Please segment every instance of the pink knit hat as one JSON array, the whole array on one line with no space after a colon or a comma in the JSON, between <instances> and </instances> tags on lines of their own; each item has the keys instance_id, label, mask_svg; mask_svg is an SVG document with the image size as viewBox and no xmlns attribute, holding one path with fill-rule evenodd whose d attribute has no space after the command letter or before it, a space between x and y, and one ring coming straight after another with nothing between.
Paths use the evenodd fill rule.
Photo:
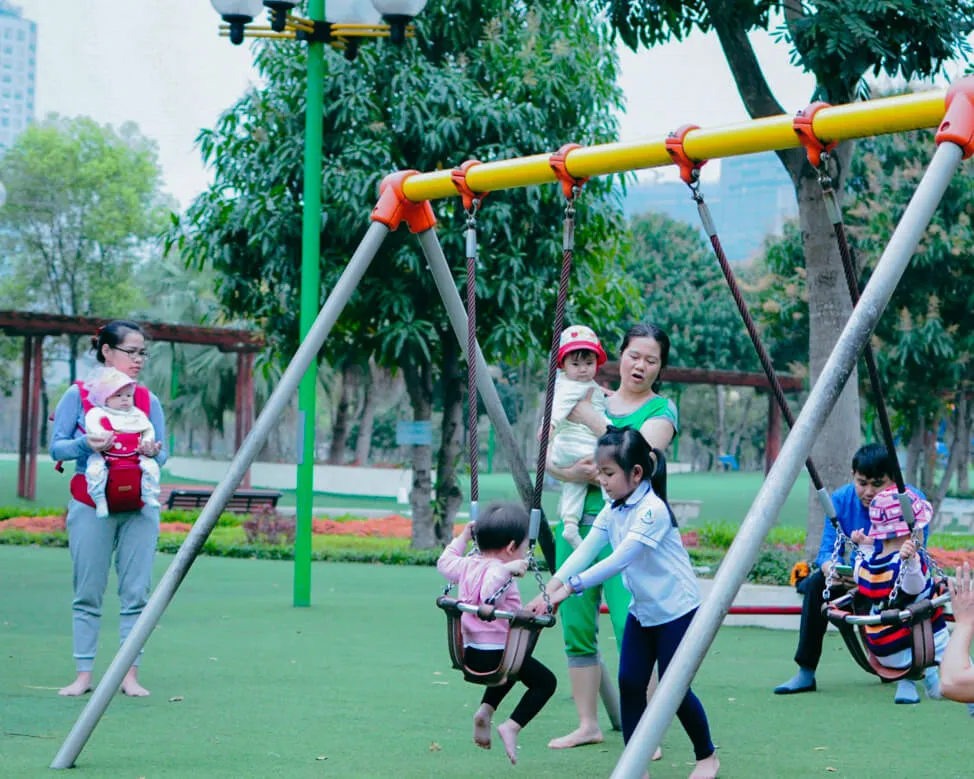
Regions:
<instances>
[{"instance_id":1,"label":"pink knit hat","mask_svg":"<svg viewBox=\"0 0 974 779\"><path fill-rule=\"evenodd\" d=\"M566 355L574 351L586 350L596 354L597 366L601 366L608 359L596 333L590 327L577 325L563 329L561 334L557 359L557 364L561 368Z\"/></svg>"},{"instance_id":2,"label":"pink knit hat","mask_svg":"<svg viewBox=\"0 0 974 779\"><path fill-rule=\"evenodd\" d=\"M892 486L878 493L870 503L869 514L871 522L868 535L872 538L880 540L910 536L910 528L904 518L896 487ZM906 493L911 503L916 528L921 528L929 524L932 519L932 505L907 486Z\"/></svg>"},{"instance_id":3,"label":"pink knit hat","mask_svg":"<svg viewBox=\"0 0 974 779\"><path fill-rule=\"evenodd\" d=\"M115 368L105 367L95 371L84 381L90 402L96 406L103 407L107 399L126 386L136 384L135 380Z\"/></svg>"}]
</instances>

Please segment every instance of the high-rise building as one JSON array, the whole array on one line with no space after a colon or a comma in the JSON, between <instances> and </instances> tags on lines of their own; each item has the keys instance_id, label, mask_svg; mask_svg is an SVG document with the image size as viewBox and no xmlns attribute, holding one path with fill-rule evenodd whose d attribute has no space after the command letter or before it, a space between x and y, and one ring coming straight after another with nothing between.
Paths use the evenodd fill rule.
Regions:
<instances>
[{"instance_id":1,"label":"high-rise building","mask_svg":"<svg viewBox=\"0 0 974 779\"><path fill-rule=\"evenodd\" d=\"M0 0L0 154L10 147L17 136L35 117L35 94L37 51L37 24L23 17L21 9L4 0Z\"/></svg>"},{"instance_id":2,"label":"high-rise building","mask_svg":"<svg viewBox=\"0 0 974 779\"><path fill-rule=\"evenodd\" d=\"M791 180L773 152L727 158L721 161L719 182L704 182L701 187L715 221L725 251L732 262L747 261L760 252L764 239L770 235L780 235L785 221L798 216L797 202ZM700 228L699 218L685 184L674 181L634 185L628 189L624 210L629 215L650 211L660 212Z\"/></svg>"}]
</instances>

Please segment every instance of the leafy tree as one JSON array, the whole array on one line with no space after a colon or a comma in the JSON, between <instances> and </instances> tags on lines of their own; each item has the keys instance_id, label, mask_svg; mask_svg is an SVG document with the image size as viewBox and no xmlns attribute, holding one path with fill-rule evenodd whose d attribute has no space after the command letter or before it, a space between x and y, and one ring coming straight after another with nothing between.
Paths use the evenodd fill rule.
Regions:
<instances>
[{"instance_id":1,"label":"leafy tree","mask_svg":"<svg viewBox=\"0 0 974 779\"><path fill-rule=\"evenodd\" d=\"M417 21L417 40L402 48L364 46L353 64L330 50L325 57L324 155L321 247L322 301L363 236L381 177L394 169L434 170L474 158L485 160L522 156L556 148L568 141L605 142L614 137L621 94L615 83L617 63L604 25L589 4L450 0L428 8ZM306 51L302 46L257 46L257 64L265 84L249 92L200 138L201 152L215 172L215 184L194 202L170 239L181 240L186 257L194 263L211 262L219 275L218 295L228 314L254 318L280 356L292 353L297 342L303 111ZM415 420L430 419L434 404L433 389L438 376L445 423L439 449L435 520L429 499L432 453L429 447L413 447L413 544L424 548L452 537L452 520L461 499L456 477L462 433L460 352L416 243L404 230L389 237L320 356L336 365L340 359L365 366L369 358L403 372ZM519 359L548 345L560 254L562 195L558 187L491 193L480 212L481 258L478 285L478 332L488 359ZM610 263L621 221L617 203L608 199L610 180L589 183L579 209L577 270L571 312L596 322L612 319L619 283ZM453 199L434 203L444 247L458 278L465 264L460 203Z\"/></svg>"},{"instance_id":2,"label":"leafy tree","mask_svg":"<svg viewBox=\"0 0 974 779\"><path fill-rule=\"evenodd\" d=\"M775 29L779 39L791 47L793 62L816 76L818 87L813 98L844 104L867 92L862 78L868 73L905 77L927 77L939 71L943 64L969 48L966 37L972 26L974 4L968 0L905 0L893 3L864 0L817 0L795 4L772 0L689 0L600 0L622 40L632 49L681 39L696 29L717 35L745 107L754 119L785 113L768 84L747 34L753 30L768 29L783 15L784 23ZM813 383L817 379L851 310L838 255L815 175L802 150L793 149L777 153L794 184L798 200L810 312L810 372ZM859 412L854 380L844 390L812 450L827 485L834 488L848 478L848 464L859 441ZM841 193L853 145L847 142L834 151L837 191ZM823 519L814 494L809 490L809 548L816 542Z\"/></svg>"},{"instance_id":3,"label":"leafy tree","mask_svg":"<svg viewBox=\"0 0 974 779\"><path fill-rule=\"evenodd\" d=\"M149 254L149 239L161 230L166 209L160 190L161 181L154 143L142 135L134 123L125 123L117 130L84 117L70 119L52 115L24 131L0 160L0 175L8 194L6 206L0 210L0 241L11 268L0 280L0 295L16 307L75 316L128 316L140 298L135 278ZM75 379L78 337L69 338L71 380Z\"/></svg>"}]
</instances>

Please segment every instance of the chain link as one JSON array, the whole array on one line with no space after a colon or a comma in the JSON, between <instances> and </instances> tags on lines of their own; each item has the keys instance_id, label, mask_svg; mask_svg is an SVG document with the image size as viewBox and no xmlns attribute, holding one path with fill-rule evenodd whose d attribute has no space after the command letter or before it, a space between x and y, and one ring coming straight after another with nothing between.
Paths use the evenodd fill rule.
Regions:
<instances>
[{"instance_id":1,"label":"chain link","mask_svg":"<svg viewBox=\"0 0 974 779\"><path fill-rule=\"evenodd\" d=\"M826 576L825 588L822 595L823 601L829 601L831 597L831 589L835 580L835 569L839 562L840 556L840 550L844 545L845 536L839 528L836 528L836 536L831 557L829 570Z\"/></svg>"},{"instance_id":2,"label":"chain link","mask_svg":"<svg viewBox=\"0 0 974 779\"><path fill-rule=\"evenodd\" d=\"M529 570L533 572L545 605L547 615L553 614L553 608L540 571L534 553L533 544L528 553Z\"/></svg>"}]
</instances>

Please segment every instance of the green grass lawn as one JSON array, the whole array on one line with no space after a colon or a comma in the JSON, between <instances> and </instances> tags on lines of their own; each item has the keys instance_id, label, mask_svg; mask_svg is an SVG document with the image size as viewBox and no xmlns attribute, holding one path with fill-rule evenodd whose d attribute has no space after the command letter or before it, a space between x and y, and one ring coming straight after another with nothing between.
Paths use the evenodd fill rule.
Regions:
<instances>
[{"instance_id":1,"label":"green grass lawn","mask_svg":"<svg viewBox=\"0 0 974 779\"><path fill-rule=\"evenodd\" d=\"M669 476L669 489L673 499L702 501L700 517L687 525L699 525L711 521L741 523L763 481L763 473L728 472L677 474ZM68 474L60 474L43 464L37 469L37 500L29 501L16 497L16 461L0 460L0 506L58 507L66 505L69 497ZM391 513L400 513L409 507L400 506L394 499L349 497L325 493L315 493L314 505L319 508L362 508L387 510ZM787 499L780 518L781 525L805 526L808 476L803 472ZM480 499L482 504L497 499L517 499L517 491L510 473L498 474L480 474ZM546 491L543 501L544 509L549 516L556 516L558 493ZM284 490L279 506L295 506L295 490ZM163 483L192 483L189 479L173 476L163 469ZM469 496L469 480L462 476L463 492ZM381 470L377 470L377 478L381 478Z\"/></svg>"},{"instance_id":2,"label":"green grass lawn","mask_svg":"<svg viewBox=\"0 0 974 779\"><path fill-rule=\"evenodd\" d=\"M608 777L622 750L620 734L609 733L604 745L566 751L547 750L545 742L573 727L574 716L558 627L542 637L537 655L556 672L561 686L554 698L522 735L518 767L513 770L498 747L487 753L470 744L470 720L481 690L463 683L449 665L442 616L432 604L441 582L433 569L316 563L311 608L291 607L292 567L288 563L200 558L147 646L141 679L154 693L148 700L116 696L79 759L75 774L102 779L146 777L533 777ZM830 775L853 777L969 777L972 722L962 705L927 701L913 707L892 705L893 690L858 671L835 635L828 636L816 695L775 697L770 689L793 672L794 632L729 627L721 630L693 685L707 709L726 778L809 777ZM49 764L86 701L58 698L55 690L74 676L70 650L70 562L67 550L0 546L0 777L50 777ZM653 767L653 779L686 778L692 754L684 733L676 723L664 739L665 760ZM96 674L103 672L115 647L117 602L111 579ZM157 557L156 580L173 558ZM616 650L607 639L606 660L614 667ZM509 713L515 700L507 700L500 715Z\"/></svg>"}]
</instances>

